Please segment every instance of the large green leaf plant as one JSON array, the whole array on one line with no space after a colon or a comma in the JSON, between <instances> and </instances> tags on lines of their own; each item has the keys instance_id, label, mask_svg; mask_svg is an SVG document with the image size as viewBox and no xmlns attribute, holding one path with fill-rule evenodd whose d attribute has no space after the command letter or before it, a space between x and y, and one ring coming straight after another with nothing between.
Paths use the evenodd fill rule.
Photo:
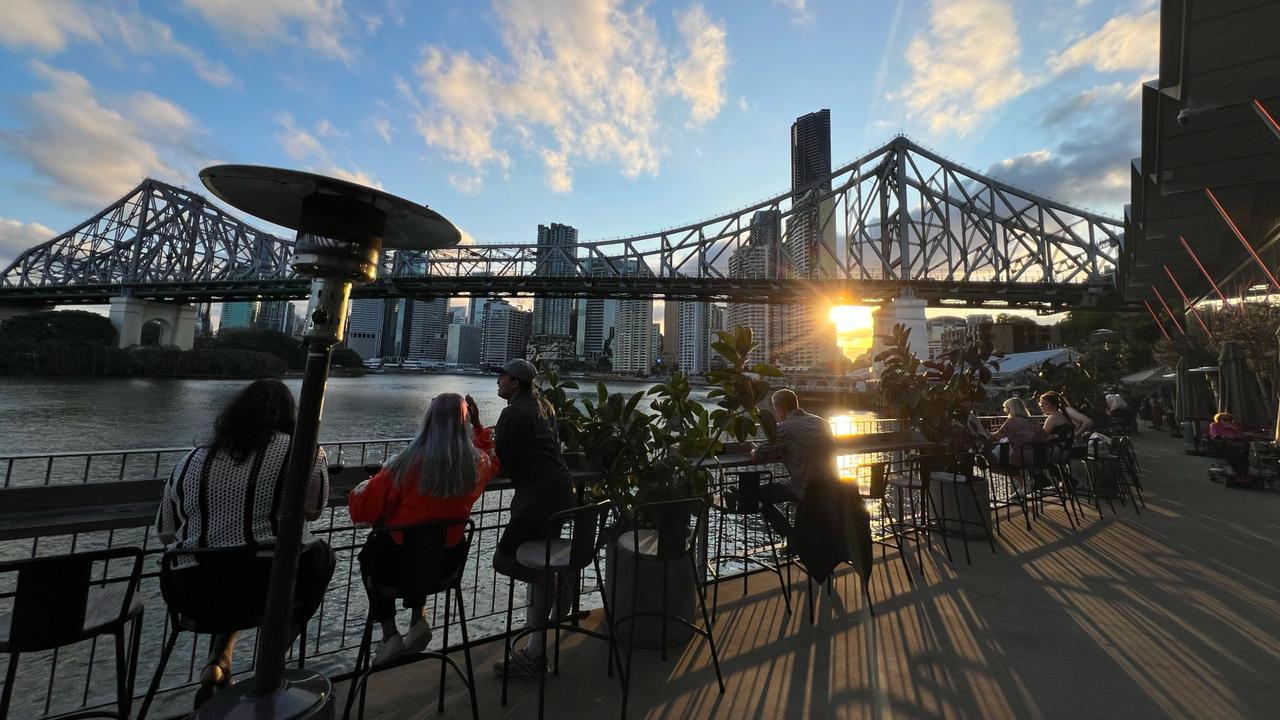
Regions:
<instances>
[{"instance_id":1,"label":"large green leaf plant","mask_svg":"<svg viewBox=\"0 0 1280 720\"><path fill-rule=\"evenodd\" d=\"M724 367L707 375L714 386L707 396L717 405L711 410L691 396L693 387L687 374L676 370L667 382L633 394L609 393L603 382L598 385L595 399L584 400L585 416L579 439L591 466L602 472L594 491L609 497L628 518L635 507L645 502L707 495L713 477L709 460L722 450L725 437L744 442L760 431L772 439L776 421L769 410L759 407L771 388L765 378L782 376L780 370L768 364L748 364L747 359L756 345L748 328L740 327L720 332L712 346L724 361ZM651 398L646 408L641 405L645 397Z\"/></svg>"}]
</instances>

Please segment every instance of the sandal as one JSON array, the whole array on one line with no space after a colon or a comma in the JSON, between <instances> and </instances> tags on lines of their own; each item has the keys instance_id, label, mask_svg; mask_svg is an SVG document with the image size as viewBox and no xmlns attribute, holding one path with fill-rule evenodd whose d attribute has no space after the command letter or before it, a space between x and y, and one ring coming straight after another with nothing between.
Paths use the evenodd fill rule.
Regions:
<instances>
[{"instance_id":1,"label":"sandal","mask_svg":"<svg viewBox=\"0 0 1280 720\"><path fill-rule=\"evenodd\" d=\"M213 696L215 691L225 689L231 686L232 674L229 666L216 662L211 662L206 665L201 674L199 686L194 698L194 708L198 709Z\"/></svg>"}]
</instances>

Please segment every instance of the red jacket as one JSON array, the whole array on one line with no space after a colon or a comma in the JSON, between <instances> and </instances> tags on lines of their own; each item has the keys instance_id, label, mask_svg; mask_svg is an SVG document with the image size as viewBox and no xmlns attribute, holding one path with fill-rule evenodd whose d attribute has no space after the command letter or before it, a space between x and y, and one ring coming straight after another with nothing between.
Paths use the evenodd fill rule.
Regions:
<instances>
[{"instance_id":1,"label":"red jacket","mask_svg":"<svg viewBox=\"0 0 1280 720\"><path fill-rule=\"evenodd\" d=\"M416 481L397 488L391 473L385 467L371 478L350 491L348 499L350 517L354 522L373 524L381 521L390 526L422 523L434 520L464 520L470 517L472 507L499 468L491 430L487 428L477 428L473 435L473 443L481 451L476 470L476 485L470 493L450 499L420 495ZM462 525L450 529L449 544L455 544L463 540L464 530ZM399 533L394 533L396 541L400 542Z\"/></svg>"}]
</instances>

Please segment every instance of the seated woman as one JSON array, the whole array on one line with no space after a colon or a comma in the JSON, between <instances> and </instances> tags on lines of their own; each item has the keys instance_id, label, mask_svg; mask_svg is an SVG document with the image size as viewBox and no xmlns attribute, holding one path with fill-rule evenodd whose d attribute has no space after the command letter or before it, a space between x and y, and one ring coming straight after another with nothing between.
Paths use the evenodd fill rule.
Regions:
<instances>
[{"instance_id":1,"label":"seated woman","mask_svg":"<svg viewBox=\"0 0 1280 720\"><path fill-rule=\"evenodd\" d=\"M1058 393L1050 391L1042 394L1039 398L1039 408L1046 417L1042 428L1045 438L1052 442L1069 447L1077 433L1076 425L1068 414L1065 399Z\"/></svg>"},{"instance_id":2,"label":"seated woman","mask_svg":"<svg viewBox=\"0 0 1280 720\"><path fill-rule=\"evenodd\" d=\"M354 522L391 526L417 524L437 520L465 520L498 467L491 431L482 426L474 399L447 392L432 400L417 436L406 449L388 462L378 473L352 490L349 496L349 513ZM371 535L359 555L362 576L369 599L370 617L381 625L382 639L373 659L374 665L384 664L403 652L421 653L430 641L430 623L425 621L425 598L405 598L404 603L412 612L408 634L402 638L395 621L396 587L399 583L401 539L390 533ZM462 525L450 529L448 543L456 546L465 537Z\"/></svg>"},{"instance_id":3,"label":"seated woman","mask_svg":"<svg viewBox=\"0 0 1280 720\"><path fill-rule=\"evenodd\" d=\"M158 533L169 549L266 545L275 543L276 503L281 495L297 408L290 390L281 381L272 379L253 382L227 404L216 420L212 440L188 454L166 481L156 523ZM296 634L319 607L335 567L335 555L327 544L313 537L304 526L294 598L293 622ZM232 656L238 632L216 635L201 679L195 705L203 704L216 688L230 686ZM318 448L307 491L305 517L317 520L326 504L329 491L327 462L324 450ZM210 581L190 559L179 557L171 577L174 591L195 595ZM225 583L236 583L240 577L226 577ZM199 597L192 597L191 602L199 606Z\"/></svg>"},{"instance_id":4,"label":"seated woman","mask_svg":"<svg viewBox=\"0 0 1280 720\"><path fill-rule=\"evenodd\" d=\"M1227 442L1243 442L1250 439L1248 435L1235 420L1234 416L1229 413L1223 412L1215 414L1213 423L1209 425L1209 439Z\"/></svg>"},{"instance_id":5,"label":"seated woman","mask_svg":"<svg viewBox=\"0 0 1280 720\"><path fill-rule=\"evenodd\" d=\"M1020 398L1014 397L1006 400L1002 406L1007 414L1007 419L992 435L993 439L1007 441L1002 443L997 443L993 450L996 462L1003 465L1021 465L1021 448L1025 443L1043 440L1045 435L1039 424L1030 418L1025 402Z\"/></svg>"}]
</instances>

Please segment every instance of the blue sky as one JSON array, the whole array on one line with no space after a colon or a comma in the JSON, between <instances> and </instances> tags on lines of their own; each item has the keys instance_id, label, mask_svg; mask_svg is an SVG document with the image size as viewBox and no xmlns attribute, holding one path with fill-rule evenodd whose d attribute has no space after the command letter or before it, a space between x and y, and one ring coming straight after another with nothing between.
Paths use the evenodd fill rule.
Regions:
<instances>
[{"instance_id":1,"label":"blue sky","mask_svg":"<svg viewBox=\"0 0 1280 720\"><path fill-rule=\"evenodd\" d=\"M306 168L374 184L439 210L479 242L533 242L538 223L561 222L577 226L583 239L632 235L720 214L785 190L789 181L789 126L796 115L831 108L833 159L837 166L902 133L968 166L1042 194L1119 217L1128 192L1128 161L1138 153L1138 85L1154 76L1158 42L1157 6L1152 0L943 0L902 2L775 0L634 3L611 0L500 0L492 3L394 0L204 0L147 1L4 0L0 19L0 263L82 220L148 175L196 188L199 167L223 161Z\"/></svg>"}]
</instances>

